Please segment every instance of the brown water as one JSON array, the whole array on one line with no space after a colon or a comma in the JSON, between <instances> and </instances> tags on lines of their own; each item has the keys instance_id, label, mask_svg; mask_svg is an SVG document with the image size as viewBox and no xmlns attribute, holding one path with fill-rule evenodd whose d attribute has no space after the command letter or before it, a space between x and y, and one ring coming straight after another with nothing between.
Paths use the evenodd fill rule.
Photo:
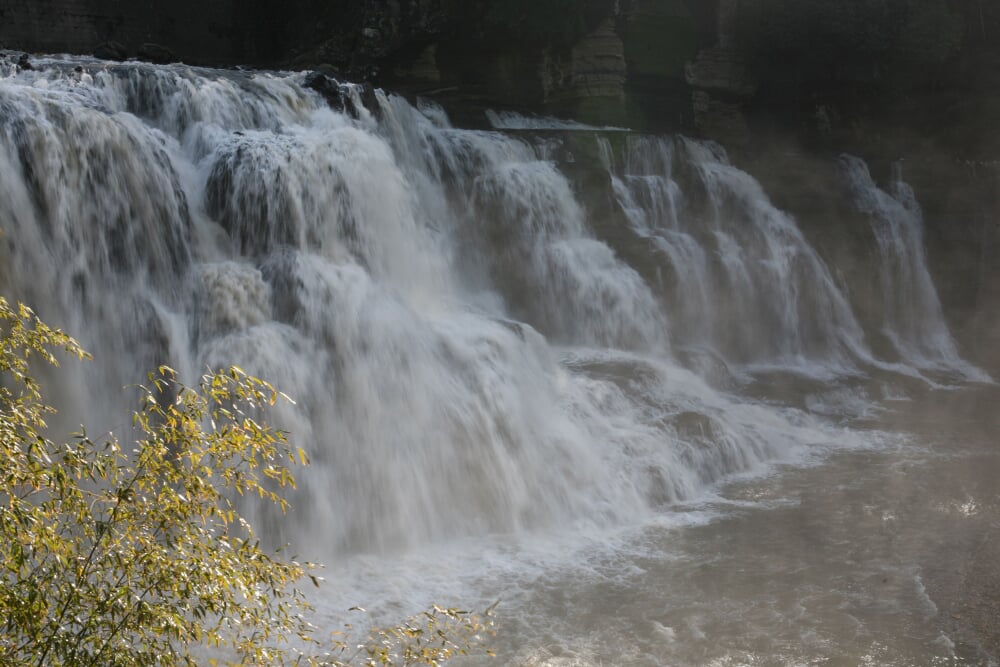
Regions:
<instances>
[{"instance_id":1,"label":"brown water","mask_svg":"<svg viewBox=\"0 0 1000 667\"><path fill-rule=\"evenodd\" d=\"M987 387L948 391L931 391L913 400L888 402L885 413L862 426L907 434L909 440L867 450L840 452L815 467L783 470L766 478L729 485L707 508L678 508L677 512L708 509L722 512L715 521L688 527L647 527L628 545L634 555L620 560L606 553L559 572L541 575L502 625L501 636L519 643L504 659L515 665L994 665L1000 650L1000 453L995 437L1000 430L1000 389Z\"/></svg>"}]
</instances>

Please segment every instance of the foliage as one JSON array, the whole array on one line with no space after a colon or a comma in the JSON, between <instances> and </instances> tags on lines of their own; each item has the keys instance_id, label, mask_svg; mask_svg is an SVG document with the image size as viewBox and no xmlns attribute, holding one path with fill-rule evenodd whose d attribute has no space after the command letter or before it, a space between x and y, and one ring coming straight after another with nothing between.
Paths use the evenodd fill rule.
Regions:
<instances>
[{"instance_id":1,"label":"foliage","mask_svg":"<svg viewBox=\"0 0 1000 667\"><path fill-rule=\"evenodd\" d=\"M198 391L181 387L167 367L141 393L142 409L135 414L136 450L128 453L116 439L97 444L84 434L69 445L47 440L45 416L54 410L43 403L39 384L29 375L32 356L55 364L52 348L57 346L81 358L85 354L69 337L42 324L24 305L13 311L4 300L0 312L6 331L0 351L0 370L10 385L0 388L0 466L3 481L0 510L3 568L0 608L4 611L6 641L0 652L4 664L71 665L155 665L192 663L188 645L230 646L238 655L257 663L273 661L271 645L288 641L290 633L305 635L302 594L291 586L306 573L302 565L267 555L234 505L234 496L253 494L284 507L286 501L273 489L295 485L285 461L294 457L282 434L254 420L251 413L278 398L272 387L235 369L203 378ZM202 428L208 418L214 428Z\"/></svg>"},{"instance_id":2,"label":"foliage","mask_svg":"<svg viewBox=\"0 0 1000 667\"><path fill-rule=\"evenodd\" d=\"M435 609L416 620L371 635L369 640L356 645L338 639L324 655L305 614L310 608L297 584L306 577L319 584L309 565L264 549L237 508L239 496L252 496L286 509L283 491L296 485L289 466L306 463L305 453L290 447L284 434L257 420L262 410L281 396L273 387L236 369L204 376L197 388L184 388L166 366L141 391L128 447L115 438L96 443L83 433L67 444L49 440L45 419L55 411L43 401L42 387L32 374L35 360L56 366L59 349L81 359L88 356L72 338L43 324L24 304L13 307L0 296L0 666L135 667L197 664L193 652L207 647L220 650L240 664L379 665L434 665L463 652L489 624L463 611Z\"/></svg>"},{"instance_id":3,"label":"foliage","mask_svg":"<svg viewBox=\"0 0 1000 667\"><path fill-rule=\"evenodd\" d=\"M347 639L334 641L334 650L324 657L323 662L331 667L348 667L352 665L363 665L367 667L403 667L411 665L437 665L454 657L469 655L471 647L481 643L483 634L492 635L494 604L480 615L453 608L446 609L437 606L396 626L385 629L376 628L370 632L367 641L359 645L352 645ZM488 649L483 652L492 657L494 653ZM364 612L359 607L353 610Z\"/></svg>"}]
</instances>

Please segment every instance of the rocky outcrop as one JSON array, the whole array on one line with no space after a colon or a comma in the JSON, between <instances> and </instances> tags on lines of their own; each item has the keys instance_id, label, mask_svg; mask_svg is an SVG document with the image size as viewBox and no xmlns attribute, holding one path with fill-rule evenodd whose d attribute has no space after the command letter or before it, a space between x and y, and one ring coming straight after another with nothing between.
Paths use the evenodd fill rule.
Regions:
<instances>
[{"instance_id":1,"label":"rocky outcrop","mask_svg":"<svg viewBox=\"0 0 1000 667\"><path fill-rule=\"evenodd\" d=\"M687 64L685 71L685 80L693 89L691 100L694 126L706 134L731 143L740 143L749 139L749 128L743 113L743 106L757 90L757 85L750 74L745 62L735 50L719 46L699 52L695 59Z\"/></svg>"},{"instance_id":2,"label":"rocky outcrop","mask_svg":"<svg viewBox=\"0 0 1000 667\"><path fill-rule=\"evenodd\" d=\"M118 42L111 40L100 44L94 49L93 54L95 58L120 62L128 59L129 55L128 51L125 46Z\"/></svg>"},{"instance_id":3,"label":"rocky outcrop","mask_svg":"<svg viewBox=\"0 0 1000 667\"><path fill-rule=\"evenodd\" d=\"M695 58L687 63L685 70L685 81L697 90L719 93L724 95L749 98L757 91L758 85L748 67L746 60L735 49L718 46L700 51Z\"/></svg>"},{"instance_id":4,"label":"rocky outcrop","mask_svg":"<svg viewBox=\"0 0 1000 667\"><path fill-rule=\"evenodd\" d=\"M627 73L623 40L616 31L614 19L610 16L592 32L586 35L566 52L560 53L549 50L544 54L539 74L541 81L545 105L584 121L592 120L604 123L619 123L625 120L624 102Z\"/></svg>"},{"instance_id":5,"label":"rocky outcrop","mask_svg":"<svg viewBox=\"0 0 1000 667\"><path fill-rule=\"evenodd\" d=\"M749 136L749 128L743 113L743 106L757 91L758 85L744 55L739 50L737 40L737 27L740 16L738 0L719 0L716 19L716 39L712 47L701 50L685 67L685 80L692 88L692 107L694 126L706 134L733 143L745 142Z\"/></svg>"},{"instance_id":6,"label":"rocky outcrop","mask_svg":"<svg viewBox=\"0 0 1000 667\"><path fill-rule=\"evenodd\" d=\"M155 64L167 64L178 61L172 50L159 44L151 43L143 43L137 54L138 59Z\"/></svg>"},{"instance_id":7,"label":"rocky outcrop","mask_svg":"<svg viewBox=\"0 0 1000 667\"><path fill-rule=\"evenodd\" d=\"M551 57L547 58L552 69L545 73L545 91L550 99L559 95L566 95L577 98L598 97L622 98L627 73L622 38L616 33L613 19L609 17L597 29L586 35L570 49L568 58Z\"/></svg>"},{"instance_id":8,"label":"rocky outcrop","mask_svg":"<svg viewBox=\"0 0 1000 667\"><path fill-rule=\"evenodd\" d=\"M342 95L339 82L323 72L317 71L313 71L306 75L304 82L305 87L309 88L319 93L327 102L332 107L338 110L343 109L343 104Z\"/></svg>"}]
</instances>

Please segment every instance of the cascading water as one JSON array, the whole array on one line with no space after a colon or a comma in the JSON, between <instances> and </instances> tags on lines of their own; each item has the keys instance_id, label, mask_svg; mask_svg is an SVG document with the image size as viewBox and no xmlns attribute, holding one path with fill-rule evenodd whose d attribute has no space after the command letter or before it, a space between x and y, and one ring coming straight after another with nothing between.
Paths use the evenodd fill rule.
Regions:
<instances>
[{"instance_id":1,"label":"cascading water","mask_svg":"<svg viewBox=\"0 0 1000 667\"><path fill-rule=\"evenodd\" d=\"M911 188L902 179L902 171L899 165L895 165L889 191L882 190L874 183L867 166L861 159L846 155L841 157L841 167L856 209L868 218L877 244L879 259L878 281L881 293L882 333L889 341L900 358L918 368L948 372L972 380L987 381L986 375L960 358L954 341L944 321L940 302L928 268L923 242L923 222L921 209Z\"/></svg>"},{"instance_id":2,"label":"cascading water","mask_svg":"<svg viewBox=\"0 0 1000 667\"><path fill-rule=\"evenodd\" d=\"M335 111L296 74L234 73L81 60L44 60L32 71L5 70L0 83L0 285L4 294L32 303L45 318L79 336L98 362L60 379L67 429L81 419L94 434L127 424L121 388L164 362L191 379L203 368L236 364L269 380L297 400L276 417L312 455L289 519L265 525L274 540L291 540L315 559L331 562L431 548L453 540L591 535L653 521L678 503L707 497L721 480L863 442L857 434L759 395L741 395L735 374L773 366L836 378L875 362L847 299L790 217L775 208L752 177L730 165L717 146L692 141L629 136L621 153L600 137L606 171L632 234L649 242L643 257L602 237L576 182L528 137L451 128L443 111L377 93L378 108L364 109L355 89L345 88L356 114ZM901 228L918 213L865 182L873 218L885 226L878 245L891 259L888 291L913 278L918 310L891 311L886 322L907 362L961 363L946 331L914 234ZM714 376L684 353L702 347L720 360ZM934 321L932 334L916 334L916 318Z\"/></svg>"},{"instance_id":3,"label":"cascading water","mask_svg":"<svg viewBox=\"0 0 1000 667\"><path fill-rule=\"evenodd\" d=\"M602 155L611 174L614 192L631 228L639 236L650 240L659 262L670 275L668 294L671 312L678 312L678 345L709 345L734 363L799 367L814 364L849 371L858 360L871 360L863 332L828 270L789 216L774 207L753 177L731 166L720 146L683 139L628 137L622 156L616 156L607 140L602 140Z\"/></svg>"},{"instance_id":4,"label":"cascading water","mask_svg":"<svg viewBox=\"0 0 1000 667\"><path fill-rule=\"evenodd\" d=\"M614 525L669 501L690 497L706 484L790 453L797 438L762 432L751 409L704 388L698 378L670 364L667 318L643 278L588 232L585 214L568 180L520 139L441 127L400 100L382 98L379 121L336 113L298 84L300 78L265 75L231 80L205 73L132 66L98 70L90 84L57 67L4 80L6 174L5 238L13 261L11 288L78 333L99 359L113 359L104 386L119 386L141 378L142 369L166 362L191 374L200 368L236 364L270 379L297 400L282 424L308 444L316 465L303 484L301 529L322 553L418 544L453 535L511 532L577 521ZM117 415L105 425L88 408L87 419L99 433L121 422ZM673 422L690 420L698 414L690 434ZM538 332L575 352L554 350Z\"/></svg>"}]
</instances>

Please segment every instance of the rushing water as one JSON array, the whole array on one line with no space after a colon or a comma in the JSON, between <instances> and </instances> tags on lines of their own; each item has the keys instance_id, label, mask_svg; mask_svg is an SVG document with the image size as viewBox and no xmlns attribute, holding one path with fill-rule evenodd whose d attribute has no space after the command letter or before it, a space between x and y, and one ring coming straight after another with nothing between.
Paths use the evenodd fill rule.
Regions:
<instances>
[{"instance_id":1,"label":"rushing water","mask_svg":"<svg viewBox=\"0 0 1000 667\"><path fill-rule=\"evenodd\" d=\"M502 655L510 664L796 664L841 655L901 664L954 655L954 641L934 622L915 560L897 563L856 555L862 570L892 571L893 594L905 608L880 614L849 611L866 580L831 553L816 558L794 544L796 521L828 522L829 538L847 550L853 518L837 514L836 484L878 485L880 468L922 461L896 424L884 424L886 402L989 377L961 359L948 331L924 256L919 205L900 177L881 190L858 158L842 158L843 179L878 253L879 317L858 317L850 294L789 215L777 209L754 178L733 166L717 144L492 114L507 133L453 129L442 109L376 93L365 108L358 88L343 87L346 111L335 111L296 74L222 72L79 60L48 60L29 72L5 69L0 85L0 286L77 336L98 360L88 367L72 367L56 388L68 425L84 419L92 434L122 429L128 418L119 388L165 362L192 379L202 368L236 364L270 380L297 400L276 416L313 458L287 520L258 517L272 540L292 542L332 571L319 603L335 625L351 604L368 603L389 621L436 600L473 605L503 597ZM562 150L563 132L579 134L595 156L584 170ZM927 622L904 641L889 640L913 614Z\"/></svg>"}]
</instances>

